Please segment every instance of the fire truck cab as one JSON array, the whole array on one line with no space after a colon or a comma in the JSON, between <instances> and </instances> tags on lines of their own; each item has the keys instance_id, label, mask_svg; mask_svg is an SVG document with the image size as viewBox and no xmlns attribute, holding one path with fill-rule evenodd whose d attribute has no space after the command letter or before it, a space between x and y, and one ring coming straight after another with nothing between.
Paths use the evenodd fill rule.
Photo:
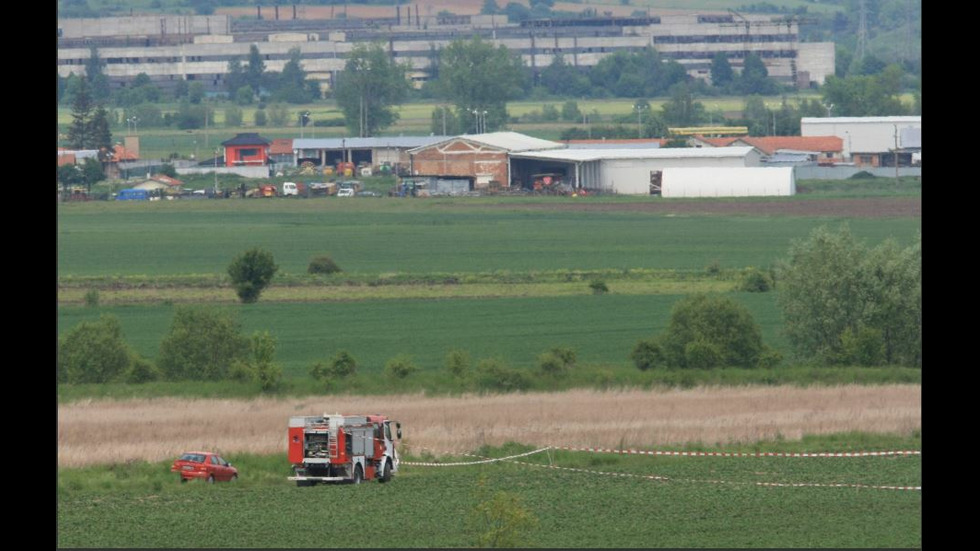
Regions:
<instances>
[{"instance_id":1,"label":"fire truck cab","mask_svg":"<svg viewBox=\"0 0 980 551\"><path fill-rule=\"evenodd\" d=\"M321 416L295 416L290 418L288 430L288 458L293 467L294 475L288 478L299 486L312 486L319 482L347 482L357 484L364 480L376 479L383 483L388 481L398 469L399 461L395 446L395 439L401 439L401 425L381 415L357 415L325 414Z\"/></svg>"}]
</instances>

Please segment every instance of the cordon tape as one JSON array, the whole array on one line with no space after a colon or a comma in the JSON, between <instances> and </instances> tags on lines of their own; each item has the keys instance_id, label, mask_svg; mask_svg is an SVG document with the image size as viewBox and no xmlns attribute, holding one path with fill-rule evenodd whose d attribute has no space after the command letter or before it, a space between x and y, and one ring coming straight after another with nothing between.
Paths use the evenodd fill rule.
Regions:
<instances>
[{"instance_id":1,"label":"cordon tape","mask_svg":"<svg viewBox=\"0 0 980 551\"><path fill-rule=\"evenodd\" d=\"M724 485L752 485L762 487L797 488L847 488L921 491L921 486L875 485L852 483L795 483L773 482L737 482L718 480L677 479L662 476L609 472L519 461L516 459L552 450L575 451L594 453L614 453L624 455L677 456L692 457L780 457L785 458L836 457L868 457L913 456L921 455L920 451L910 450L900 451L796 453L759 452L755 453L731 452L681 452L665 451L621 450L598 448L581 448L563 446L559 447L546 447L515 455L499 458L484 458L476 461L460 462L415 462L401 461L402 465L432 467L463 466L492 463L505 461L519 465L606 476L635 478L668 482L706 483ZM464 452L464 456L473 456Z\"/></svg>"}]
</instances>

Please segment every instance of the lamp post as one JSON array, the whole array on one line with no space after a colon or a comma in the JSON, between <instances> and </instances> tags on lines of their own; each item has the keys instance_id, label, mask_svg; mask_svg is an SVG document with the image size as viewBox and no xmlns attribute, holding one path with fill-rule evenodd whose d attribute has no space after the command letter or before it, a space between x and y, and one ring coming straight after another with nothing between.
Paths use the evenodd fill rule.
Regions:
<instances>
[{"instance_id":1,"label":"lamp post","mask_svg":"<svg viewBox=\"0 0 980 551\"><path fill-rule=\"evenodd\" d=\"M216 197L218 193L218 184L217 165L218 155L220 150L215 148L214 165L214 176L213 193Z\"/></svg>"},{"instance_id":2,"label":"lamp post","mask_svg":"<svg viewBox=\"0 0 980 551\"><path fill-rule=\"evenodd\" d=\"M642 138L642 112L647 109L649 109L649 105L645 104L638 103L634 105L634 108L637 112L638 120L637 124L638 138Z\"/></svg>"},{"instance_id":3,"label":"lamp post","mask_svg":"<svg viewBox=\"0 0 980 551\"><path fill-rule=\"evenodd\" d=\"M300 118L301 134L301 138L305 137L304 136L304 132L306 124L310 117L310 111L305 111L307 112L302 113Z\"/></svg>"}]
</instances>

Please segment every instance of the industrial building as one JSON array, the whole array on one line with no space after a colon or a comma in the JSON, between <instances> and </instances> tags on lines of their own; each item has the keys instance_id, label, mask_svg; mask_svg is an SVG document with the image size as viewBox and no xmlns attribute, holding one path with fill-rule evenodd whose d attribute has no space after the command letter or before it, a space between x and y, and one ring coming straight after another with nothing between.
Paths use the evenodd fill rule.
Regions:
<instances>
[{"instance_id":1,"label":"industrial building","mask_svg":"<svg viewBox=\"0 0 980 551\"><path fill-rule=\"evenodd\" d=\"M292 48L299 48L304 70L324 88L330 88L355 43L382 41L393 58L410 66L410 76L417 87L430 77L438 51L453 41L478 36L521 56L526 66L536 72L550 65L557 54L574 67L589 68L616 51L633 52L652 45L664 59L680 62L691 76L709 79L711 60L717 52L725 52L737 73L748 53L759 55L774 80L804 88L823 83L825 77L834 74L834 43L803 43L799 37L799 21L793 17L743 15L732 12L710 15L649 15L633 17L592 17L534 20L512 23L501 15L449 16L413 15L409 5L404 16L400 6L392 6L393 17L377 19L296 19L296 11L275 9L275 19L241 20L219 15L141 16L58 20L58 74L64 78L73 73L81 75L91 47L97 47L112 87L122 87L141 72L164 89L181 80L200 82L211 92L223 91L229 61L236 56L244 61L255 43L269 72L281 71Z\"/></svg>"},{"instance_id":2,"label":"industrial building","mask_svg":"<svg viewBox=\"0 0 980 551\"><path fill-rule=\"evenodd\" d=\"M801 118L801 135L805 137L810 136L836 136L842 139L844 151L844 157L857 166L876 167L907 167L921 163L921 116L884 116L882 117L829 117L823 118L807 117Z\"/></svg>"},{"instance_id":3,"label":"industrial building","mask_svg":"<svg viewBox=\"0 0 980 551\"><path fill-rule=\"evenodd\" d=\"M549 174L574 190L620 194L648 194L661 192L663 170L672 167L722 168L757 167L761 165L761 153L753 147L724 147L720 148L681 148L569 149L524 152L511 154L512 171L522 187L532 187L535 174Z\"/></svg>"},{"instance_id":4,"label":"industrial building","mask_svg":"<svg viewBox=\"0 0 980 551\"><path fill-rule=\"evenodd\" d=\"M793 167L727 167L723 168L711 167L670 167L663 170L661 195L666 198L777 196L790 196L796 193L795 179Z\"/></svg>"}]
</instances>

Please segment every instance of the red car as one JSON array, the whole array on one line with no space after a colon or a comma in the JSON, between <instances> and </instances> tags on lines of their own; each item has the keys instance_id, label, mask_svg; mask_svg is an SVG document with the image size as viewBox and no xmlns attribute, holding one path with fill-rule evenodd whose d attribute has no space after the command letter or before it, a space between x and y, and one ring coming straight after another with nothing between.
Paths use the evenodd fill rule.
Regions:
<instances>
[{"instance_id":1,"label":"red car","mask_svg":"<svg viewBox=\"0 0 980 551\"><path fill-rule=\"evenodd\" d=\"M238 470L216 453L196 451L182 454L172 465L171 472L179 473L181 483L193 479L206 480L209 484L218 481L235 481L238 477Z\"/></svg>"}]
</instances>

